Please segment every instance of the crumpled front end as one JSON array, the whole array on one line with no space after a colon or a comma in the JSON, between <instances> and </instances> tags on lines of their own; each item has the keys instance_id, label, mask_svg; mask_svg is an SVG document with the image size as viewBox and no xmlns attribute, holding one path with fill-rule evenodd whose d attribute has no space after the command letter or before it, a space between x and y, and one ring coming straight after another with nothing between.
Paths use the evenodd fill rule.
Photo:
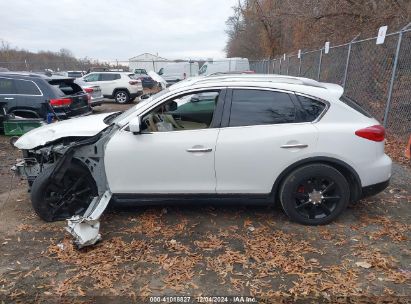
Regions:
<instances>
[{"instance_id":1,"label":"crumpled front end","mask_svg":"<svg viewBox=\"0 0 411 304\"><path fill-rule=\"evenodd\" d=\"M106 208L111 198L111 193L107 183L104 165L104 153L105 145L117 129L117 126L112 125L96 135L86 138L82 137L78 138L73 137L60 139L43 146L32 149L23 150L23 155L24 159L18 162L12 169L19 175L26 178L32 191L32 202L34 205L33 196L40 181L46 185L54 185L56 190L51 194L57 203L50 205L50 208L58 208L59 212L64 208L70 210L70 204L73 204L74 196L78 194L78 189L74 187L76 180L84 179L85 175L92 177L87 178L94 180L95 186L94 196L88 196L89 204L85 212L75 215L68 219L68 225L66 230L71 233L75 240L75 242L79 248L94 244L101 239L99 232L99 218ZM72 184L68 184L66 176L73 166L73 163L77 167L81 168L83 173L79 174L71 178ZM50 218L45 218L39 215L48 222L56 219ZM77 196L77 200L85 197ZM38 182L35 180L42 175Z\"/></svg>"}]
</instances>

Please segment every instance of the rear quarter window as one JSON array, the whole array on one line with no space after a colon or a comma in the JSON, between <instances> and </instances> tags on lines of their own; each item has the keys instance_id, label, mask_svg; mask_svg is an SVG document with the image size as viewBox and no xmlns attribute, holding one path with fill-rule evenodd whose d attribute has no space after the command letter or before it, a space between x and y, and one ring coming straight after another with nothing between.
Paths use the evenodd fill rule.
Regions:
<instances>
[{"instance_id":1,"label":"rear quarter window","mask_svg":"<svg viewBox=\"0 0 411 304\"><path fill-rule=\"evenodd\" d=\"M301 122L311 122L315 120L319 117L326 107L327 106L323 103L314 99L305 96L297 95L296 95L299 102L301 106L301 112L300 114L301 118Z\"/></svg>"}]
</instances>

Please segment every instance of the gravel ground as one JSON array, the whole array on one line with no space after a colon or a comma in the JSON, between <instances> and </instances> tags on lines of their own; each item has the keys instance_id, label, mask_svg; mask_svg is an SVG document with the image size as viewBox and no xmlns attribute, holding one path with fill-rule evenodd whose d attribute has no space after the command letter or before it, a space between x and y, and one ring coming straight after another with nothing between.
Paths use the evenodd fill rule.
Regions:
<instances>
[{"instance_id":1,"label":"gravel ground","mask_svg":"<svg viewBox=\"0 0 411 304\"><path fill-rule=\"evenodd\" d=\"M281 210L276 207L238 206L234 205L168 206L129 208L112 208L103 215L101 229L103 241L93 247L78 251L72 245L69 236L64 231L65 222L45 223L38 219L31 207L25 182L11 177L9 169L20 153L8 145L8 138L0 135L0 302L86 302L117 303L133 301L139 303L144 300L138 296L169 296L173 295L208 296L251 295L276 303L279 299L308 301L314 297L332 302L343 301L347 295L351 302L395 301L405 303L411 300L411 247L410 236L411 170L407 166L394 165L392 183L384 192L348 208L337 221L327 226L307 227L289 222ZM96 113L122 110L130 106L107 103L95 109ZM195 303L205 298L190 298Z\"/></svg>"}]
</instances>

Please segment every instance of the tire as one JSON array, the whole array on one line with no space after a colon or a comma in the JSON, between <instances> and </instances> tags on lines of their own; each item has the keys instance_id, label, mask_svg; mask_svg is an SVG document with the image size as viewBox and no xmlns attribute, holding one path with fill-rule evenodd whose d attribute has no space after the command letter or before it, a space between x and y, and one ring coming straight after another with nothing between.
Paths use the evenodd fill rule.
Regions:
<instances>
[{"instance_id":1,"label":"tire","mask_svg":"<svg viewBox=\"0 0 411 304\"><path fill-rule=\"evenodd\" d=\"M74 215L83 215L95 195L97 197L97 188L93 178L88 170L76 162L72 162L63 177L61 184L57 184L51 179L51 175L56 165L49 166L41 172L34 181L31 190L31 200L33 208L38 216L45 221L49 222L68 219ZM68 188L77 185L72 191L67 192ZM65 196L67 199L60 199Z\"/></svg>"},{"instance_id":2,"label":"tire","mask_svg":"<svg viewBox=\"0 0 411 304\"><path fill-rule=\"evenodd\" d=\"M279 198L284 211L291 220L306 225L323 225L329 223L339 216L349 203L350 191L348 183L346 179L338 170L331 166L324 164L309 164L296 169L287 176L280 187Z\"/></svg>"},{"instance_id":3,"label":"tire","mask_svg":"<svg viewBox=\"0 0 411 304\"><path fill-rule=\"evenodd\" d=\"M114 97L115 101L120 104L125 104L129 102L130 101L130 97L129 93L125 90L119 90L115 92Z\"/></svg>"}]
</instances>

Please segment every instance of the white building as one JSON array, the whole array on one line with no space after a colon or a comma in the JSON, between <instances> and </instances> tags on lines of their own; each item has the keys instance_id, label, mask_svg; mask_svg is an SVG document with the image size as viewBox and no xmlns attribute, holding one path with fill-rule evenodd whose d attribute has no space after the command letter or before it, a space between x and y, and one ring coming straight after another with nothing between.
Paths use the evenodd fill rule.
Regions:
<instances>
[{"instance_id":1,"label":"white building","mask_svg":"<svg viewBox=\"0 0 411 304\"><path fill-rule=\"evenodd\" d=\"M146 69L147 73L149 71L153 71L157 72L166 65L168 60L159 56L148 53L143 53L143 54L133 57L129 59L129 68L132 73L135 69Z\"/></svg>"}]
</instances>

